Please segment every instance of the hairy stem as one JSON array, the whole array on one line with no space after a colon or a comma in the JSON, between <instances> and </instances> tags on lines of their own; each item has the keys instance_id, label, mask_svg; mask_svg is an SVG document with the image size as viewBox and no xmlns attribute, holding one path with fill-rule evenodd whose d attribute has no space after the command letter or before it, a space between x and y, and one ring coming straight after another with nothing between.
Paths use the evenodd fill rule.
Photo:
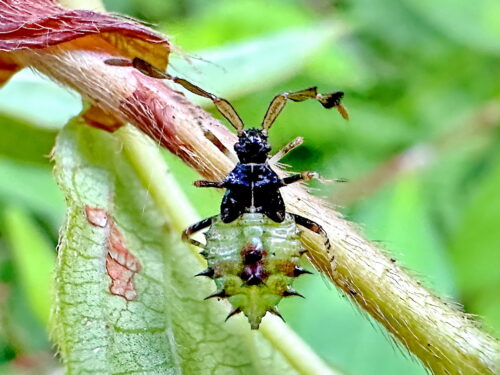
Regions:
<instances>
[{"instance_id":1,"label":"hairy stem","mask_svg":"<svg viewBox=\"0 0 500 375\"><path fill-rule=\"evenodd\" d=\"M168 173L163 159L154 145L148 144L140 134L129 127L125 127L117 132L123 143L129 159L134 167L141 177L143 185L147 187L153 199L164 214L170 219L170 223L179 233L188 226L199 219L175 179ZM260 333L287 359L290 364L299 374L310 375L340 375L341 373L334 370L315 354L310 347L306 344L278 318L269 314L261 326ZM206 261L200 256L198 251L191 247L194 254L206 268Z\"/></svg>"},{"instance_id":2,"label":"hairy stem","mask_svg":"<svg viewBox=\"0 0 500 375\"><path fill-rule=\"evenodd\" d=\"M326 275L358 305L382 324L394 337L416 356L435 374L494 374L499 372L499 343L480 329L452 304L434 295L390 259L373 244L363 238L353 226L319 199L311 196L298 185L282 189L288 209L319 222L326 230L333 246L330 255L323 249L321 240L311 233L304 237L304 243L310 250L308 255L312 263ZM116 55L112 47L103 41L103 45L78 48L53 47L38 51L16 51L15 58L19 63L31 66L59 82L76 90L111 115L125 122L130 122L193 167L206 179L219 180L234 166L235 158L226 150L231 150L236 137L226 128L204 111L188 102L184 97L157 80L144 76L131 68L107 66L103 61ZM264 324L263 328L265 335L268 329Z\"/></svg>"}]
</instances>

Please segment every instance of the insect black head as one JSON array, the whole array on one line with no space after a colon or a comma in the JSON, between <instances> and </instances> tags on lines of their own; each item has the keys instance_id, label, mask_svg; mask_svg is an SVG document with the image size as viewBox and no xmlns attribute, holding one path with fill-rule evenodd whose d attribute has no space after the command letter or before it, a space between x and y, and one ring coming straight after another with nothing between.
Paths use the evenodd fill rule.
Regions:
<instances>
[{"instance_id":1,"label":"insect black head","mask_svg":"<svg viewBox=\"0 0 500 375\"><path fill-rule=\"evenodd\" d=\"M263 163L266 161L271 148L268 142L267 132L262 129L258 129L250 128L252 129L243 130L238 133L238 142L233 146L241 163Z\"/></svg>"}]
</instances>

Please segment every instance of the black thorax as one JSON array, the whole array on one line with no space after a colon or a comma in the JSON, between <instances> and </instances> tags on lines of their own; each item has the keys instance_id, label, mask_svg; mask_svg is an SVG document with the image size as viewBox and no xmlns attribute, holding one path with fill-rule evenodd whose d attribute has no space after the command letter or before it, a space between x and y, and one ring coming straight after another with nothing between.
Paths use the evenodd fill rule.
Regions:
<instances>
[{"instance_id":1,"label":"black thorax","mask_svg":"<svg viewBox=\"0 0 500 375\"><path fill-rule=\"evenodd\" d=\"M224 222L231 222L243 214L253 212L262 213L277 222L283 222L285 215L285 206L279 189L285 185L282 180L267 162L268 156L271 149L268 143L265 131L258 129L249 129L238 134L239 139L234 147L240 161L232 171L223 179L222 185L226 190L221 206L221 217Z\"/></svg>"}]
</instances>

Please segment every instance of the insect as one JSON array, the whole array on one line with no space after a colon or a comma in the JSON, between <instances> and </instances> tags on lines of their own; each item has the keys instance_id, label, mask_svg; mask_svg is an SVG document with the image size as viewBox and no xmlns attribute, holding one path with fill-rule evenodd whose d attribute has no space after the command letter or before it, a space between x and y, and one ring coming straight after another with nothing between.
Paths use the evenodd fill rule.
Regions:
<instances>
[{"instance_id":1,"label":"insect","mask_svg":"<svg viewBox=\"0 0 500 375\"><path fill-rule=\"evenodd\" d=\"M317 100L324 108L336 108L345 120L349 117L341 102L343 91L323 95L318 93L316 87L294 92L276 95L269 105L260 128L245 128L242 120L229 102L210 93L181 78L174 77L155 68L144 60L135 57L130 64L144 74L154 78L167 79L179 84L191 92L210 99L219 111L237 131L238 139L234 146L239 161L233 170L221 181L198 180L193 183L198 187L226 188L219 214L200 221L187 228L182 235L183 240L203 249L201 253L207 261L208 268L197 275L209 277L215 281L218 290L206 298L227 298L233 307L226 319L241 312L246 315L252 329L258 329L262 319L267 312L277 315L283 319L277 307L283 297L302 296L292 288L293 279L309 272L298 265L301 254L305 252L300 243L300 226L321 235L327 248L331 246L326 233L320 225L302 216L286 211L280 188L299 181L307 181L319 177L317 173L308 171L282 178L271 168L269 161L271 148L268 142L268 132L288 100L299 102L309 99ZM298 138L287 145L272 158L276 161L301 144L303 139ZM207 228L206 243L202 244L190 236ZM106 62L113 65L127 65L119 62L110 60Z\"/></svg>"}]
</instances>

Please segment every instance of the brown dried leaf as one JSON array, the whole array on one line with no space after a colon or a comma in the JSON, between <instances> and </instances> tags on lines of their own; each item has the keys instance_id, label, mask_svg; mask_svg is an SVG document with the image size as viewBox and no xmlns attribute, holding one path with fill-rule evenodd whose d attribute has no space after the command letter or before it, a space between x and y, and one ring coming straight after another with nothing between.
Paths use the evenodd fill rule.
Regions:
<instances>
[{"instance_id":1,"label":"brown dried leaf","mask_svg":"<svg viewBox=\"0 0 500 375\"><path fill-rule=\"evenodd\" d=\"M70 42L84 37L99 38L108 42L116 54L132 58L139 55L161 69L165 69L168 61L169 45L167 40L150 29L129 20L114 15L104 14L86 10L70 10L63 8L52 0L32 0L28 1L4 0L0 2L0 52L0 84L4 82L21 66L13 61L11 54L19 50L34 49L43 49L48 47ZM103 44L91 39L85 46L91 50L93 45L98 46Z\"/></svg>"},{"instance_id":2,"label":"brown dried leaf","mask_svg":"<svg viewBox=\"0 0 500 375\"><path fill-rule=\"evenodd\" d=\"M105 111L98 107L94 106L91 106L83 112L81 115L85 122L93 127L107 131L113 132L120 128L124 123L116 118L111 114Z\"/></svg>"}]
</instances>

